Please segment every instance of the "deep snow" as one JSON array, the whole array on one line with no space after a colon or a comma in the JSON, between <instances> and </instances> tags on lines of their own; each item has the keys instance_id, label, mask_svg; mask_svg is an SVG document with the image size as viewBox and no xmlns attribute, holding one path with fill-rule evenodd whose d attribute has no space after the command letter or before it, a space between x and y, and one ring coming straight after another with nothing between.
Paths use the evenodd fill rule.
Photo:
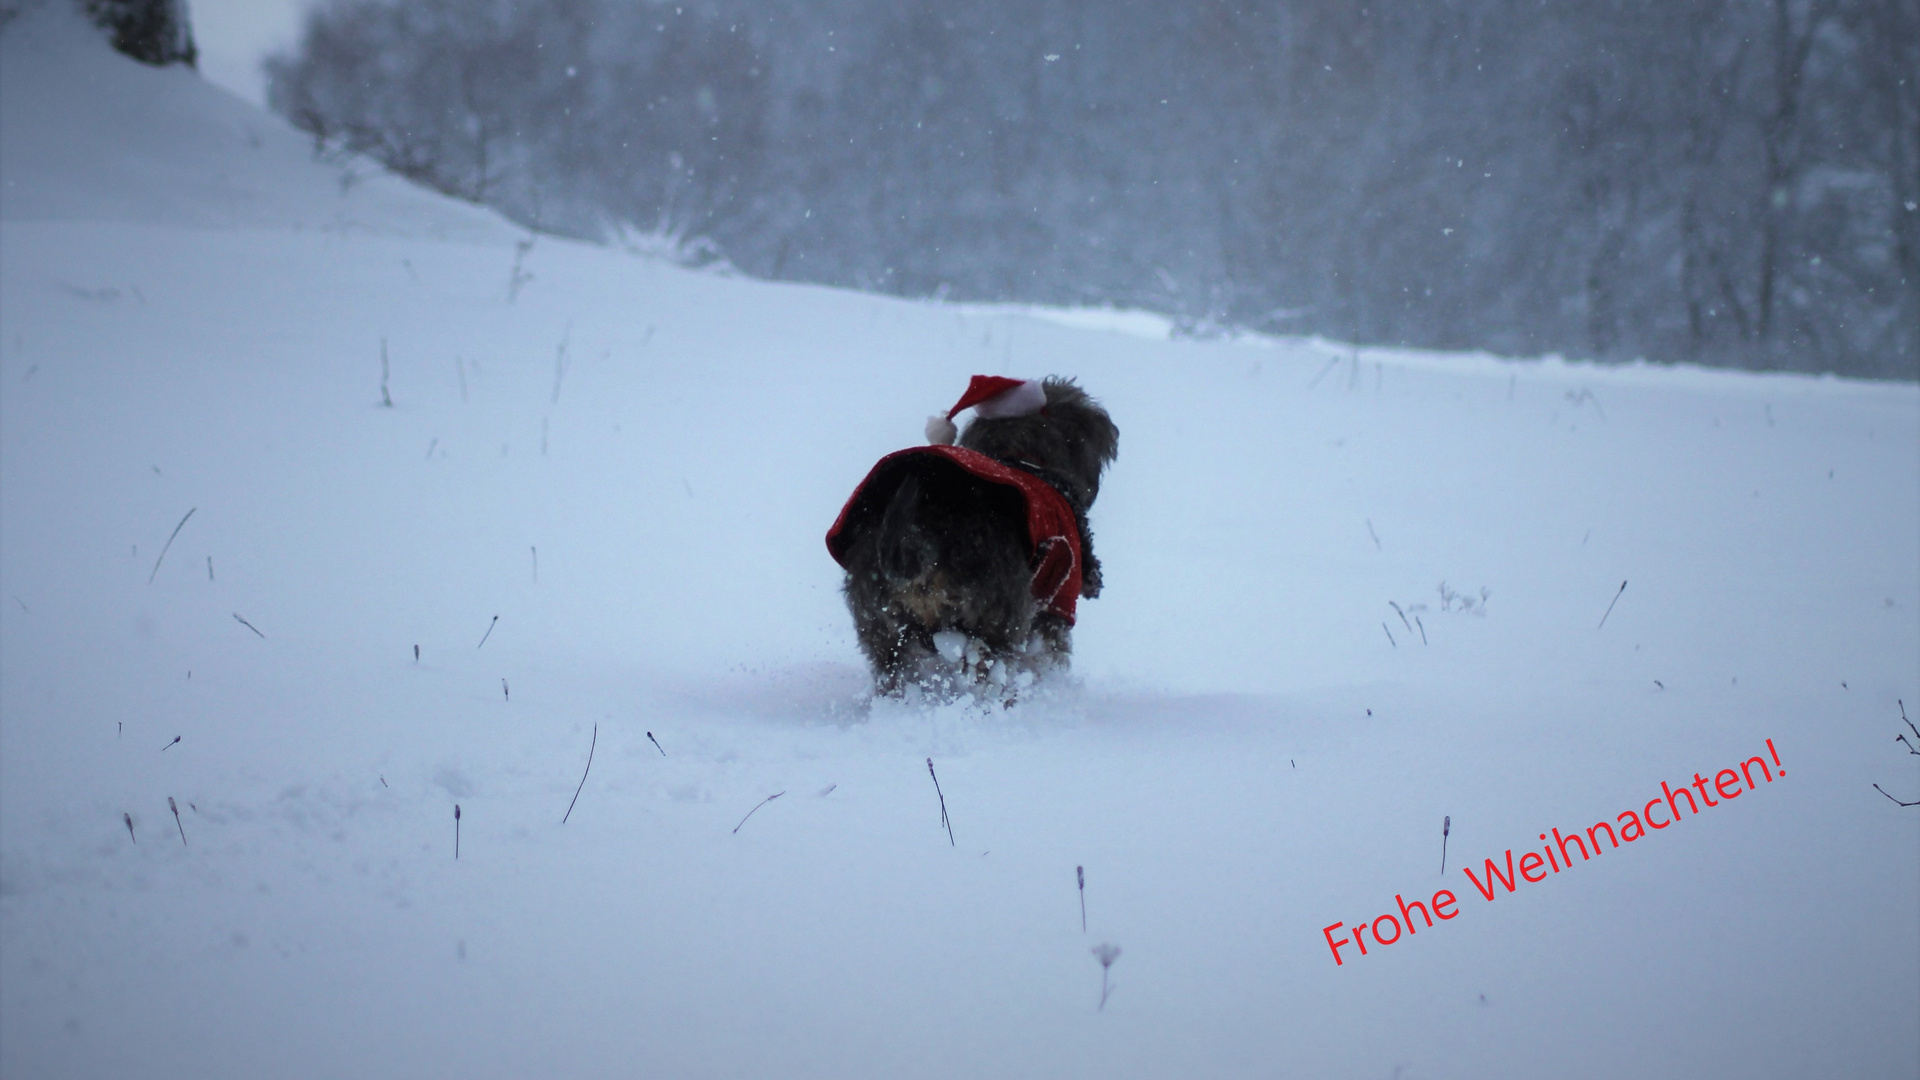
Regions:
<instances>
[{"instance_id":1,"label":"deep snow","mask_svg":"<svg viewBox=\"0 0 1920 1080\"><path fill-rule=\"evenodd\" d=\"M1871 789L1920 798L1920 771L1891 738L1920 702L1920 393L1912 385L1362 350L1314 341L1173 342L1095 328L1102 315L965 309L694 273L616 251L538 239L508 300L519 232L495 218L356 166L316 161L301 136L185 72L124 63L57 10L43 9L0 36L0 1064L6 1077L677 1076L1911 1076L1920 1071L1920 817ZM1079 375L1121 425L1121 454L1093 513L1108 589L1081 607L1075 678L1009 711L862 704L864 676L821 537L854 482L980 372ZM1639 806L1673 783L1762 754L1771 738L1787 774L1737 799L1488 904L1458 869ZM1320 933L1449 887L1460 917L1336 968ZM1092 945L1122 946L1104 1012ZM935 758L958 846L942 830L926 757ZM568 825L560 824L598 724L595 760ZM1440 611L1439 583L1473 598L1483 612ZM1086 866L1087 933L1080 930L1074 866Z\"/></svg>"}]
</instances>

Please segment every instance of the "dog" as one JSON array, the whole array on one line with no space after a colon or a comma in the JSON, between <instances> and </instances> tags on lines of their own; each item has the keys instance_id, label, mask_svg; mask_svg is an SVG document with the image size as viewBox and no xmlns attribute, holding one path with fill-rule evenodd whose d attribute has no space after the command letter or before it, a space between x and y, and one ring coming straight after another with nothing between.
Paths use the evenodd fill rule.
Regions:
<instances>
[{"instance_id":1,"label":"dog","mask_svg":"<svg viewBox=\"0 0 1920 1080\"><path fill-rule=\"evenodd\" d=\"M1077 599L1098 597L1103 581L1087 520L1105 470L1117 457L1118 429L1102 406L1068 377L1028 381L976 375L959 404L928 422L930 444L883 457L848 501L828 535L828 548L845 570L844 594L878 694L901 697L913 685L938 698L981 692L1010 702L1038 678L1068 665ZM977 413L955 445L954 416L969 407Z\"/></svg>"}]
</instances>

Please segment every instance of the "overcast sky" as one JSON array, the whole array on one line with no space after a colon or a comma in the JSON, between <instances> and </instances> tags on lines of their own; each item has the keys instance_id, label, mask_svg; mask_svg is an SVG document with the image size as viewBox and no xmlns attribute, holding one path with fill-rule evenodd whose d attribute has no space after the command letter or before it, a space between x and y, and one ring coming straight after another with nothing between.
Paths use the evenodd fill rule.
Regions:
<instances>
[{"instance_id":1,"label":"overcast sky","mask_svg":"<svg viewBox=\"0 0 1920 1080\"><path fill-rule=\"evenodd\" d=\"M270 52L291 45L297 36L302 15L312 0L189 0L192 26L200 52L199 67L205 78L255 103L264 104L264 82L259 70L261 58Z\"/></svg>"}]
</instances>

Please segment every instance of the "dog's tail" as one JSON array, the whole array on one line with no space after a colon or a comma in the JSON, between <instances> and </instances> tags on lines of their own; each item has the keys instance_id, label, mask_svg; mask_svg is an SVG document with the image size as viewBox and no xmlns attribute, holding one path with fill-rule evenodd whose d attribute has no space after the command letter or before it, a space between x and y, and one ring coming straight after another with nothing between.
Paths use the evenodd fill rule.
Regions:
<instances>
[{"instance_id":1,"label":"dog's tail","mask_svg":"<svg viewBox=\"0 0 1920 1080\"><path fill-rule=\"evenodd\" d=\"M951 567L943 567L942 533L949 515L930 498L921 477L909 474L898 486L883 515L876 533L880 540L876 563L886 591L904 609L903 613L930 632L952 625L960 606L954 593Z\"/></svg>"}]
</instances>

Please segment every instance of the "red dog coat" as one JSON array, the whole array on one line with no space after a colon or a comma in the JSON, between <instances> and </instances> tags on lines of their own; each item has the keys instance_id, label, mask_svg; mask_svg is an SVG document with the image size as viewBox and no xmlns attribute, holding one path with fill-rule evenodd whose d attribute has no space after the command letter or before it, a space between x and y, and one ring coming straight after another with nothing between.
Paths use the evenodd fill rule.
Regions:
<instances>
[{"instance_id":1,"label":"red dog coat","mask_svg":"<svg viewBox=\"0 0 1920 1080\"><path fill-rule=\"evenodd\" d=\"M862 523L875 519L910 469L957 467L982 480L1016 489L1024 496L1032 571L1031 594L1042 608L1074 624L1076 605L1082 586L1082 556L1080 535L1071 506L1057 490L1036 476L975 451L949 444L912 447L887 455L878 462L852 494L825 538L829 553L844 566L844 553L853 540L847 528L857 509L871 504L874 513L859 515Z\"/></svg>"}]
</instances>

